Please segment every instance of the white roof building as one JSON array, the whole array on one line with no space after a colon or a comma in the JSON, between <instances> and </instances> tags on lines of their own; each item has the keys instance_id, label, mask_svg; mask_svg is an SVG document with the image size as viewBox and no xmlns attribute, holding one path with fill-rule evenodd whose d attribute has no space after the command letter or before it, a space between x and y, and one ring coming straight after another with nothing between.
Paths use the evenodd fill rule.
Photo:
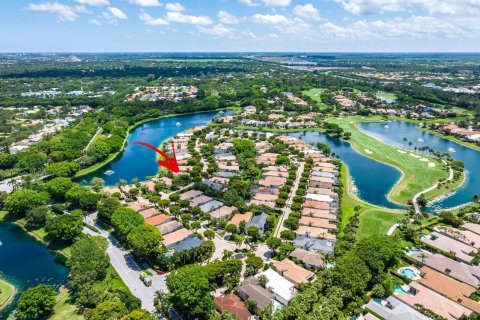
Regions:
<instances>
[{"instance_id":1,"label":"white roof building","mask_svg":"<svg viewBox=\"0 0 480 320\"><path fill-rule=\"evenodd\" d=\"M315 201L324 202L332 202L335 200L329 195L315 194L311 193L307 193L306 198L306 199Z\"/></svg>"},{"instance_id":2,"label":"white roof building","mask_svg":"<svg viewBox=\"0 0 480 320\"><path fill-rule=\"evenodd\" d=\"M277 272L272 269L268 269L265 271L256 275L256 279L257 278L262 275L265 275L268 281L265 287L275 294L276 300L283 304L287 304L293 296L294 290L294 284L286 279Z\"/></svg>"}]
</instances>

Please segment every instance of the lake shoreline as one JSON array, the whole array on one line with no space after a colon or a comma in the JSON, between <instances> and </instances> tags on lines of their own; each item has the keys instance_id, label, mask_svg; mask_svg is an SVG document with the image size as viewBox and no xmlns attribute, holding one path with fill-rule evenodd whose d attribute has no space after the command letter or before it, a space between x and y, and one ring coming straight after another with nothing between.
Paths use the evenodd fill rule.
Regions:
<instances>
[{"instance_id":1,"label":"lake shoreline","mask_svg":"<svg viewBox=\"0 0 480 320\"><path fill-rule=\"evenodd\" d=\"M0 311L6 308L13 300L17 292L17 288L6 280L2 278L0 278L0 288L6 289L4 288L9 288L9 291L8 296L3 298L3 301L0 301Z\"/></svg>"},{"instance_id":2,"label":"lake shoreline","mask_svg":"<svg viewBox=\"0 0 480 320\"><path fill-rule=\"evenodd\" d=\"M81 170L74 176L74 179L79 179L105 166L116 159L121 156L124 151L129 137L131 132L141 125L145 123L162 119L174 117L178 117L197 114L213 112L218 112L228 110L233 110L237 111L239 107L228 107L224 108L203 111L178 114L169 114L158 117L145 119L139 121L129 126L128 130L123 142L122 147L117 153L111 154L108 158L101 162L88 167Z\"/></svg>"}]
</instances>

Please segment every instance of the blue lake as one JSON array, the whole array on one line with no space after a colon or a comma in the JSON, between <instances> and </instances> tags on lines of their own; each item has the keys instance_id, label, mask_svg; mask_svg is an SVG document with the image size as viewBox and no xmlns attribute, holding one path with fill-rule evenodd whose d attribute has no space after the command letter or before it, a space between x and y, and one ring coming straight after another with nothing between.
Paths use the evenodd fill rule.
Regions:
<instances>
[{"instance_id":1,"label":"blue lake","mask_svg":"<svg viewBox=\"0 0 480 320\"><path fill-rule=\"evenodd\" d=\"M298 138L307 143L325 143L331 147L331 152L336 154L348 166L350 176L355 186L355 193L362 199L372 204L394 209L404 208L403 207L388 200L387 195L401 176L401 172L395 168L376 161L365 156L360 153L351 146L349 142L339 139L331 137L324 133L312 131L305 131L296 133L288 134Z\"/></svg>"},{"instance_id":2,"label":"blue lake","mask_svg":"<svg viewBox=\"0 0 480 320\"><path fill-rule=\"evenodd\" d=\"M453 158L464 162L467 175L465 183L454 193L438 201L435 201L431 204L430 211L455 207L466 203L471 202L474 194L480 194L480 152L473 149L424 131L418 128L416 124L400 121L389 121L386 129L385 122L381 123L363 123L359 124L359 128L365 132L378 138L386 143L402 147L404 146L404 138L414 143L410 148L427 146L442 153L449 152Z\"/></svg>"},{"instance_id":3,"label":"blue lake","mask_svg":"<svg viewBox=\"0 0 480 320\"><path fill-rule=\"evenodd\" d=\"M9 313L15 309L15 306L20 293L28 288L41 283L49 284L58 287L66 282L69 270L63 265L57 262L55 257L46 246L39 243L25 232L19 227L13 224L0 222L0 270L3 277L17 288L17 293L14 301L0 312L0 319L6 319Z\"/></svg>"},{"instance_id":4,"label":"blue lake","mask_svg":"<svg viewBox=\"0 0 480 320\"><path fill-rule=\"evenodd\" d=\"M88 184L95 177L99 177L105 180L105 184L109 186L115 185L120 179L124 179L131 183L132 178L137 178L141 181L146 179L146 177L155 175L158 171L158 165L156 160L157 154L153 151L149 149L138 145L134 145L133 142L138 141L146 142L155 146L159 146L166 140L181 132L194 127L208 124L219 112L212 112L202 113L164 118L147 122L140 125L130 132L125 149L117 158L108 164L89 174L79 178L82 184ZM224 111L225 115L233 114L233 110L228 110ZM111 175L104 174L108 170L115 172Z\"/></svg>"}]
</instances>

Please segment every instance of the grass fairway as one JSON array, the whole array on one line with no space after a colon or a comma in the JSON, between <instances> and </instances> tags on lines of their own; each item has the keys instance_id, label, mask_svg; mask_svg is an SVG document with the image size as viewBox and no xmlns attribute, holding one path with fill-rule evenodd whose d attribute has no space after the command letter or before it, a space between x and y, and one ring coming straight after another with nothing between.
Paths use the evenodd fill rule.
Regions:
<instances>
[{"instance_id":1,"label":"grass fairway","mask_svg":"<svg viewBox=\"0 0 480 320\"><path fill-rule=\"evenodd\" d=\"M342 118L332 118L327 121L339 124L343 129L352 133L350 142L354 148L364 155L378 161L398 168L403 174L401 178L395 185L388 196L390 200L400 204L406 204L412 199L414 195L428 188L437 183L440 178L446 179L449 174L447 169L443 163L423 154L417 154L416 157L409 154L414 153L406 149L404 154L398 151L400 148L386 144L375 138L362 132L357 128L356 123L363 121L371 121L380 120L380 117L375 117L365 118L357 116ZM429 159L425 162L419 160L419 157ZM429 162L434 163L435 167L428 167Z\"/></svg>"},{"instance_id":2,"label":"grass fairway","mask_svg":"<svg viewBox=\"0 0 480 320\"><path fill-rule=\"evenodd\" d=\"M394 214L380 210L376 209L368 209L363 212L360 216L360 222L358 232L358 238L360 239L365 237L369 235L378 234L385 235L390 228L392 226L400 220L404 219L404 214Z\"/></svg>"},{"instance_id":3,"label":"grass fairway","mask_svg":"<svg viewBox=\"0 0 480 320\"><path fill-rule=\"evenodd\" d=\"M59 294L57 297L56 305L55 306L53 315L48 319L53 320L80 320L84 319L83 315L77 313L78 309L76 305L71 301L70 296L68 291L65 287L61 287Z\"/></svg>"},{"instance_id":4,"label":"grass fairway","mask_svg":"<svg viewBox=\"0 0 480 320\"><path fill-rule=\"evenodd\" d=\"M348 222L350 218L355 214L354 208L358 206L362 208L359 210L360 216L360 223L357 235L359 239L369 235L377 234L381 235L385 235L390 227L405 217L404 212L399 210L393 210L372 205L359 199L350 192L350 186L347 166L343 164L341 172L341 181L343 186L342 201L341 203L342 213L341 231Z\"/></svg>"},{"instance_id":5,"label":"grass fairway","mask_svg":"<svg viewBox=\"0 0 480 320\"><path fill-rule=\"evenodd\" d=\"M1 310L9 304L15 294L15 287L9 283L2 279L0 279L0 310Z\"/></svg>"},{"instance_id":6,"label":"grass fairway","mask_svg":"<svg viewBox=\"0 0 480 320\"><path fill-rule=\"evenodd\" d=\"M329 107L324 103L323 103L321 99L321 95L325 90L326 89L318 88L311 88L313 89L306 90L302 92L305 95L309 97L316 102L317 106L318 106L322 109L325 109Z\"/></svg>"}]
</instances>

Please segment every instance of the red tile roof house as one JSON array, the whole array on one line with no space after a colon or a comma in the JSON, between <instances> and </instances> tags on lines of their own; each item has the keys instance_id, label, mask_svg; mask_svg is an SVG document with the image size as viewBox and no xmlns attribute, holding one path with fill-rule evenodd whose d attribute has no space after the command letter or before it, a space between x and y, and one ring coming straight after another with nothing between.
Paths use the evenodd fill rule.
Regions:
<instances>
[{"instance_id":1,"label":"red tile roof house","mask_svg":"<svg viewBox=\"0 0 480 320\"><path fill-rule=\"evenodd\" d=\"M286 178L276 177L267 177L264 179L259 181L259 185L272 188L279 188L281 187L285 184L287 179Z\"/></svg>"},{"instance_id":2,"label":"red tile roof house","mask_svg":"<svg viewBox=\"0 0 480 320\"><path fill-rule=\"evenodd\" d=\"M160 214L152 217L145 220L146 223L155 226L157 226L169 221L173 220L173 217L164 214Z\"/></svg>"},{"instance_id":3,"label":"red tile roof house","mask_svg":"<svg viewBox=\"0 0 480 320\"><path fill-rule=\"evenodd\" d=\"M145 210L144 210L140 212L144 219L147 219L160 214L162 213L157 209L155 208L150 208Z\"/></svg>"},{"instance_id":4,"label":"red tile roof house","mask_svg":"<svg viewBox=\"0 0 480 320\"><path fill-rule=\"evenodd\" d=\"M422 278L418 280L419 283L440 294L450 299L479 314L480 314L480 303L469 298L471 294L475 292L475 288L467 284L461 282L449 277L426 266L425 266L420 269Z\"/></svg>"},{"instance_id":5,"label":"red tile roof house","mask_svg":"<svg viewBox=\"0 0 480 320\"><path fill-rule=\"evenodd\" d=\"M337 216L333 214L330 213L330 210L326 210L309 208L304 208L302 211L302 216L318 218L325 219L331 222L336 222L337 220Z\"/></svg>"},{"instance_id":6,"label":"red tile roof house","mask_svg":"<svg viewBox=\"0 0 480 320\"><path fill-rule=\"evenodd\" d=\"M241 299L236 295L232 292L222 297L215 297L215 301L217 308L220 312L228 312L233 315L240 320L248 320L253 319L252 315L245 306Z\"/></svg>"},{"instance_id":7,"label":"red tile roof house","mask_svg":"<svg viewBox=\"0 0 480 320\"><path fill-rule=\"evenodd\" d=\"M145 210L149 208L153 207L153 204L146 202L141 202L135 201L137 202L132 202L127 205L127 207L136 211L140 211Z\"/></svg>"},{"instance_id":8,"label":"red tile roof house","mask_svg":"<svg viewBox=\"0 0 480 320\"><path fill-rule=\"evenodd\" d=\"M255 200L269 202L274 202L277 200L278 196L276 195L268 194L258 193L254 195L253 199Z\"/></svg>"},{"instance_id":9,"label":"red tile roof house","mask_svg":"<svg viewBox=\"0 0 480 320\"><path fill-rule=\"evenodd\" d=\"M429 245L439 249L445 252L448 252L452 254L457 258L468 263L472 261L477 250L475 248L453 239L449 237L443 235L437 232L433 232L430 236L422 236L421 241Z\"/></svg>"},{"instance_id":10,"label":"red tile roof house","mask_svg":"<svg viewBox=\"0 0 480 320\"><path fill-rule=\"evenodd\" d=\"M323 202L307 200L306 202L305 200L303 207L306 208L310 208L322 210L330 210L330 204L327 202Z\"/></svg>"},{"instance_id":11,"label":"red tile roof house","mask_svg":"<svg viewBox=\"0 0 480 320\"><path fill-rule=\"evenodd\" d=\"M312 272L302 267L297 265L290 259L287 258L281 261L273 261L274 267L277 272L282 276L293 283L297 287L303 283L307 283L312 282L315 278L315 274Z\"/></svg>"},{"instance_id":12,"label":"red tile roof house","mask_svg":"<svg viewBox=\"0 0 480 320\"><path fill-rule=\"evenodd\" d=\"M408 293L400 293L396 295L396 298L413 308L417 309L417 306L420 305L430 310L436 314L448 320L457 320L470 315L472 311L446 298L422 285L415 282L410 282Z\"/></svg>"},{"instance_id":13,"label":"red tile roof house","mask_svg":"<svg viewBox=\"0 0 480 320\"><path fill-rule=\"evenodd\" d=\"M301 261L309 268L314 268L318 270L326 268L327 265L326 262L321 255L314 252L308 251L300 248L296 248L293 252L290 253L290 256L297 259Z\"/></svg>"},{"instance_id":14,"label":"red tile roof house","mask_svg":"<svg viewBox=\"0 0 480 320\"><path fill-rule=\"evenodd\" d=\"M327 229L336 229L336 225L335 224L331 224L328 220L315 218L308 217L302 216L299 221L299 224L305 226Z\"/></svg>"},{"instance_id":15,"label":"red tile roof house","mask_svg":"<svg viewBox=\"0 0 480 320\"><path fill-rule=\"evenodd\" d=\"M243 221L244 221L247 223L251 221L253 214L252 212L246 212L245 214L241 214L239 213L234 215L230 221L229 220L228 224L233 224L238 227L240 226L240 222Z\"/></svg>"},{"instance_id":16,"label":"red tile roof house","mask_svg":"<svg viewBox=\"0 0 480 320\"><path fill-rule=\"evenodd\" d=\"M166 247L168 247L178 243L189 237L193 236L193 232L187 229L183 228L163 236L162 244Z\"/></svg>"},{"instance_id":17,"label":"red tile roof house","mask_svg":"<svg viewBox=\"0 0 480 320\"><path fill-rule=\"evenodd\" d=\"M251 200L249 204L252 205L258 205L256 206L264 205L272 209L274 209L276 206L275 202L268 201L254 200L256 199L252 200Z\"/></svg>"},{"instance_id":18,"label":"red tile roof house","mask_svg":"<svg viewBox=\"0 0 480 320\"><path fill-rule=\"evenodd\" d=\"M300 225L298 229L296 230L296 234L299 235L309 237L317 238L321 239L336 240L336 235L331 233L330 234L328 229L322 228L312 227L308 226ZM335 229L331 229L329 230L334 230Z\"/></svg>"}]
</instances>

